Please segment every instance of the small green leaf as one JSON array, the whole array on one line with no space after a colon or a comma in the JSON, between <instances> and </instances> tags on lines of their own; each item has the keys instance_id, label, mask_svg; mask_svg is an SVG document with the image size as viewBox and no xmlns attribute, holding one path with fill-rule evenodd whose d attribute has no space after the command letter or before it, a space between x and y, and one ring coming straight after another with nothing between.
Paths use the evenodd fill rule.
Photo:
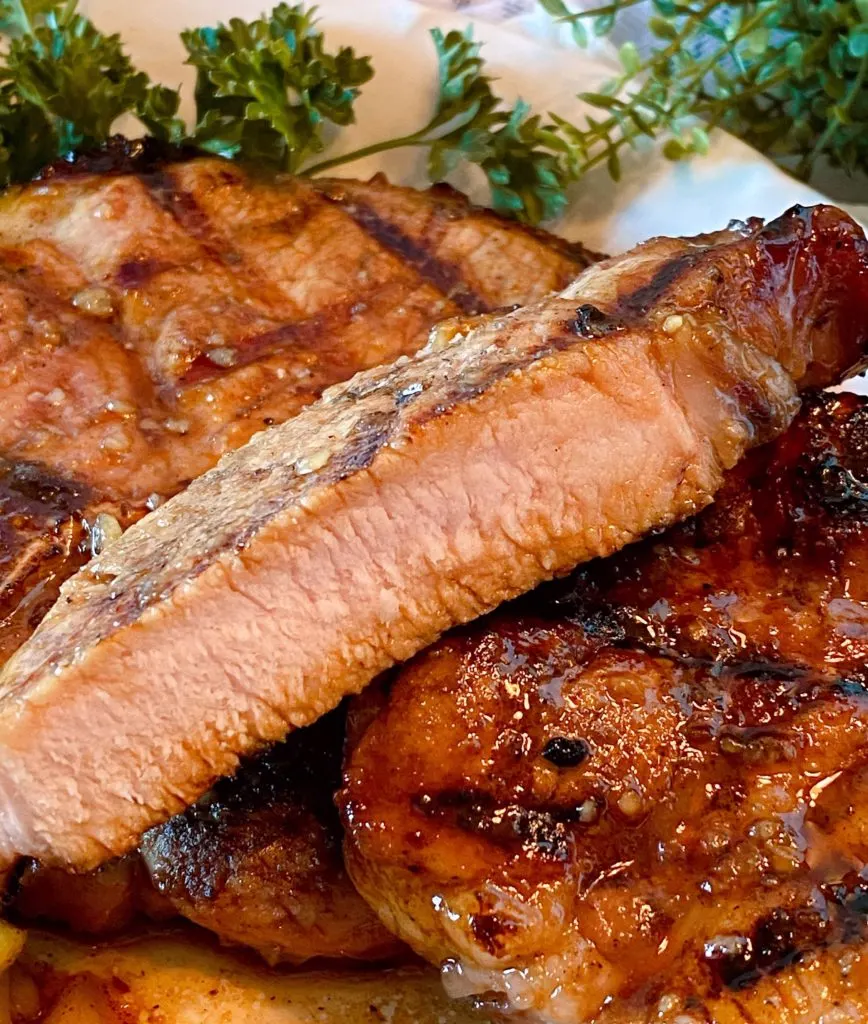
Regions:
<instances>
[{"instance_id":1,"label":"small green leaf","mask_svg":"<svg viewBox=\"0 0 868 1024\"><path fill-rule=\"evenodd\" d=\"M602 93L584 92L579 94L579 99L597 108L609 110L617 106L622 105L620 100L613 96Z\"/></svg>"},{"instance_id":2,"label":"small green leaf","mask_svg":"<svg viewBox=\"0 0 868 1024\"><path fill-rule=\"evenodd\" d=\"M639 72L641 65L641 59L636 45L632 42L626 42L619 48L619 54L622 65L626 73L632 76Z\"/></svg>"},{"instance_id":3,"label":"small green leaf","mask_svg":"<svg viewBox=\"0 0 868 1024\"><path fill-rule=\"evenodd\" d=\"M862 25L850 30L848 37L848 49L851 55L858 58L865 57L868 53L868 25Z\"/></svg>"},{"instance_id":4,"label":"small green leaf","mask_svg":"<svg viewBox=\"0 0 868 1024\"><path fill-rule=\"evenodd\" d=\"M709 150L710 142L708 134L701 126L694 126L691 130L691 141L693 151L701 155L707 155Z\"/></svg>"},{"instance_id":5,"label":"small green leaf","mask_svg":"<svg viewBox=\"0 0 868 1024\"><path fill-rule=\"evenodd\" d=\"M668 160L677 161L683 159L687 152L680 140L673 138L667 140L663 147L663 154Z\"/></svg>"},{"instance_id":6,"label":"small green leaf","mask_svg":"<svg viewBox=\"0 0 868 1024\"><path fill-rule=\"evenodd\" d=\"M576 19L571 24L571 32L575 43L582 48L587 48L589 41L589 37L587 29L582 20Z\"/></svg>"},{"instance_id":7,"label":"small green leaf","mask_svg":"<svg viewBox=\"0 0 868 1024\"><path fill-rule=\"evenodd\" d=\"M325 122L345 126L354 120L354 103L361 88L373 75L370 60L345 47L333 52L326 50L323 34L317 29L313 11L280 2L268 16L249 22L234 17L228 23L181 33L189 64L197 69L197 121L192 140L214 151L226 150L265 165L295 171L306 158L323 150L322 132Z\"/></svg>"},{"instance_id":8,"label":"small green leaf","mask_svg":"<svg viewBox=\"0 0 868 1024\"><path fill-rule=\"evenodd\" d=\"M596 36L601 37L608 35L615 23L615 15L610 13L597 16L593 21L593 31Z\"/></svg>"},{"instance_id":9,"label":"small green leaf","mask_svg":"<svg viewBox=\"0 0 868 1024\"><path fill-rule=\"evenodd\" d=\"M563 0L539 0L540 4L545 11L553 17L564 19L571 17L571 12Z\"/></svg>"},{"instance_id":10,"label":"small green leaf","mask_svg":"<svg viewBox=\"0 0 868 1024\"><path fill-rule=\"evenodd\" d=\"M607 169L609 174L613 181L617 182L621 180L621 163L617 152L613 149L610 153L607 159Z\"/></svg>"},{"instance_id":11,"label":"small green leaf","mask_svg":"<svg viewBox=\"0 0 868 1024\"><path fill-rule=\"evenodd\" d=\"M677 28L670 19L653 15L649 20L648 24L651 31L657 38L670 41L678 37Z\"/></svg>"}]
</instances>

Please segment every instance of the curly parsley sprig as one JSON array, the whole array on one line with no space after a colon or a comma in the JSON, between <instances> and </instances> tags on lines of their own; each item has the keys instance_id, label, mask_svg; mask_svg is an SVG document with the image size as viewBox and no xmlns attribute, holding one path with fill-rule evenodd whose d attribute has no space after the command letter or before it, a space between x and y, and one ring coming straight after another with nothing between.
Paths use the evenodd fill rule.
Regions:
<instances>
[{"instance_id":1,"label":"curly parsley sprig","mask_svg":"<svg viewBox=\"0 0 868 1024\"><path fill-rule=\"evenodd\" d=\"M296 172L307 158L324 150L322 129L326 121L342 127L354 121L353 105L361 87L374 76L369 57L357 57L352 49L345 46L333 54L325 50L323 34L316 28L315 11L281 3L267 16L247 23L238 18L215 28L200 28L181 33L189 63L197 69L196 102L198 119L189 141L203 149L230 157L240 156L286 171Z\"/></svg>"},{"instance_id":2,"label":"curly parsley sprig","mask_svg":"<svg viewBox=\"0 0 868 1024\"><path fill-rule=\"evenodd\" d=\"M180 141L186 129L176 115L179 102L178 92L151 83L145 74L136 70L123 50L119 36L101 34L89 20L77 13L75 0L60 3L43 0L0 0L0 30L10 37L8 49L0 64L0 183L29 178L47 162L105 142L115 121L124 113L134 114L151 134L170 141Z\"/></svg>"}]
</instances>

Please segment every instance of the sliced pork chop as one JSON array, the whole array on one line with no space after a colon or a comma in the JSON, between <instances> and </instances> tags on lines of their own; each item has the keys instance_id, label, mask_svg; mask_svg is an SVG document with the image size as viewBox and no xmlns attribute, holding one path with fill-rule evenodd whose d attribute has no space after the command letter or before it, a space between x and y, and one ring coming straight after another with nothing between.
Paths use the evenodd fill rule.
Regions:
<instances>
[{"instance_id":1,"label":"sliced pork chop","mask_svg":"<svg viewBox=\"0 0 868 1024\"><path fill-rule=\"evenodd\" d=\"M444 969L452 994L485 996L506 1012L545 1022L666 1020L770 1021L835 1019L834 1004L854 1005L846 972L868 954L865 869L868 864L868 686L860 656L868 594L868 401L851 395L813 397L782 440L751 453L731 474L714 505L693 520L536 593L472 629L444 640L402 671L383 709L367 718L348 764L343 800L350 874L390 928Z\"/></svg>"},{"instance_id":2,"label":"sliced pork chop","mask_svg":"<svg viewBox=\"0 0 868 1024\"><path fill-rule=\"evenodd\" d=\"M431 325L447 316L536 301L569 283L592 259L582 247L515 225L454 195L396 189L401 202L392 201L387 182L344 184L366 195L371 231L332 198L340 182L315 187L292 179L254 179L232 164L212 158L170 163L117 145L94 164L83 160L60 176L5 192L0 199L0 345L4 402L0 408L0 527L5 545L0 567L0 662L27 637L56 598L59 585L100 547L104 535L128 526L265 426L288 419L330 385L364 368L414 352L424 344ZM417 214L413 224L399 213L410 204Z\"/></svg>"},{"instance_id":3,"label":"sliced pork chop","mask_svg":"<svg viewBox=\"0 0 868 1024\"><path fill-rule=\"evenodd\" d=\"M782 431L796 410L800 382L826 383L862 356L866 285L865 239L854 223L832 208L792 211L766 228L756 223L697 240L657 240L595 269L565 297L479 322L464 335L456 324L418 357L360 374L287 423L264 433L129 531L66 585L56 606L3 672L0 711L0 860L26 855L84 869L133 846L146 828L186 806L249 752L313 720L381 671L431 643L438 634L593 556L605 554L706 504L745 449Z\"/></svg>"}]
</instances>

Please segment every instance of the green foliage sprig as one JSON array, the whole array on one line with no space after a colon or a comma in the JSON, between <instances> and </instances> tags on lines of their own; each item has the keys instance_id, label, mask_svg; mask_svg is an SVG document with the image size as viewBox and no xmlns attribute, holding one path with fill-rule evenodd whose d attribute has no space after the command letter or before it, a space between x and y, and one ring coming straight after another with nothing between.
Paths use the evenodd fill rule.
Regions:
<instances>
[{"instance_id":1,"label":"green foliage sprig","mask_svg":"<svg viewBox=\"0 0 868 1024\"><path fill-rule=\"evenodd\" d=\"M664 153L674 159L707 151L709 129L721 127L740 137L805 179L822 156L850 172L868 167L868 0L759 0L740 2L713 0L652 0L653 14L649 26L655 38L649 53L642 56L631 42L621 47L622 74L600 91L582 97L605 115L591 122L588 131L575 132L564 126L578 156L577 174L605 160L616 173L619 151L643 136L665 139ZM608 35L620 15L640 0L617 0L592 10L572 11L564 0L539 0L551 15L572 26L577 42L585 45L590 34Z\"/></svg>"}]
</instances>

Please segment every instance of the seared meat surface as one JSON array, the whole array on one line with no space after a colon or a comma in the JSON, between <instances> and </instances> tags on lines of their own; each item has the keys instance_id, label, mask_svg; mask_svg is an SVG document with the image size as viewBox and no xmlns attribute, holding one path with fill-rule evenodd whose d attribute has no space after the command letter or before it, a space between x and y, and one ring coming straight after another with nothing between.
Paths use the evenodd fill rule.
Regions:
<instances>
[{"instance_id":1,"label":"seared meat surface","mask_svg":"<svg viewBox=\"0 0 868 1024\"><path fill-rule=\"evenodd\" d=\"M5 544L0 571L0 661L29 636L57 595L58 586L89 558L95 518L102 511L127 526L265 427L287 420L324 390L361 369L414 352L424 344L431 325L446 317L536 301L570 282L592 259L581 247L521 227L471 206L460 195L393 189L383 181L312 184L251 178L235 165L214 159L158 164L122 160L113 174L110 158L97 173L74 173L6 191L0 199L0 352L4 401L0 410L0 526ZM336 197L341 186L364 198L365 218L354 217Z\"/></svg>"},{"instance_id":2,"label":"seared meat surface","mask_svg":"<svg viewBox=\"0 0 868 1024\"><path fill-rule=\"evenodd\" d=\"M716 503L695 519L538 591L473 628L453 634L403 669L379 709L369 709L348 761L342 801L350 875L390 929L443 969L448 990L532 1020L574 1023L593 1019L614 998L601 1020L817 1020L795 1010L861 1005L847 975L865 954L868 830L861 797L868 785L868 692L860 650L868 606L868 402L852 395L810 397L792 429L777 442L757 450L731 473Z\"/></svg>"},{"instance_id":3,"label":"seared meat surface","mask_svg":"<svg viewBox=\"0 0 868 1024\"><path fill-rule=\"evenodd\" d=\"M418 356L359 374L286 423L264 432L121 537L70 582L33 637L7 663L0 684L0 858L9 864L20 854L84 869L129 849L144 830L192 802L243 756L314 720L384 670L430 644L439 634L574 566L684 517L707 503L746 449L785 430L796 410L799 386L828 382L863 357L867 279L864 235L840 210L795 209L766 227L754 223L696 239L658 239L588 270L565 297L440 331Z\"/></svg>"},{"instance_id":4,"label":"seared meat surface","mask_svg":"<svg viewBox=\"0 0 868 1024\"><path fill-rule=\"evenodd\" d=\"M196 806L145 834L140 853L155 888L183 916L217 933L226 942L253 947L271 962L325 957L377 959L398 954L404 947L386 930L359 895L346 875L341 847L342 832L332 796L339 783L343 743L343 714L336 710L242 768L235 778L221 780Z\"/></svg>"}]
</instances>

